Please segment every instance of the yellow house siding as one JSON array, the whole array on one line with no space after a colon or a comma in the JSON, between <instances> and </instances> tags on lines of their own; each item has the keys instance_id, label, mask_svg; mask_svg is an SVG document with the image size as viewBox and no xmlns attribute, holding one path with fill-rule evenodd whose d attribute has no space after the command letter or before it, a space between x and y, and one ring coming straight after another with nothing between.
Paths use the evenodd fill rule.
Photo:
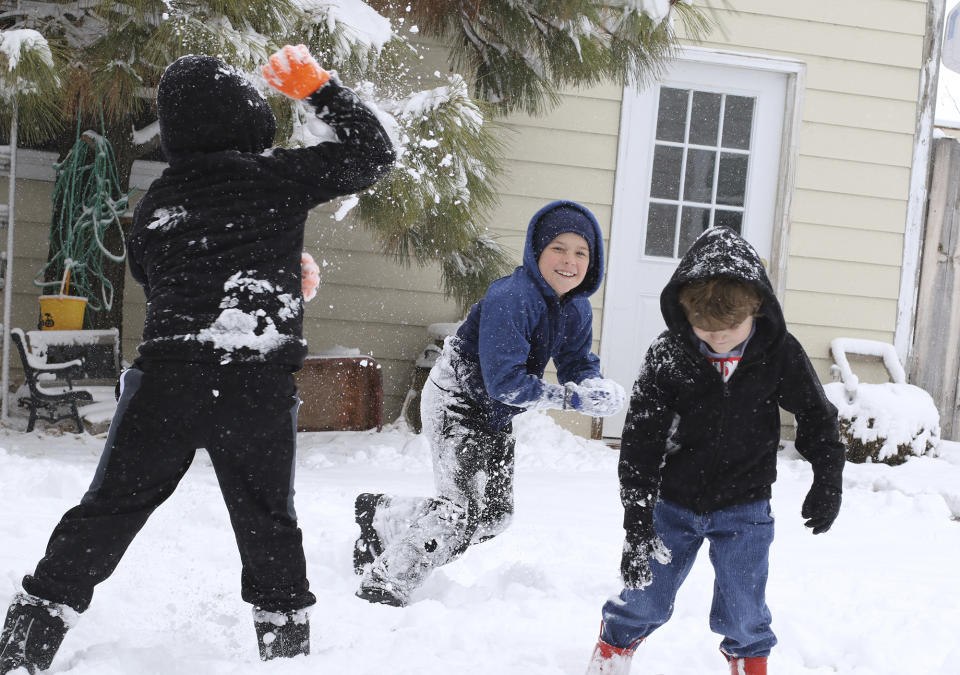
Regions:
<instances>
[{"instance_id":1,"label":"yellow house siding","mask_svg":"<svg viewBox=\"0 0 960 675\"><path fill-rule=\"evenodd\" d=\"M798 324L829 327L835 330L835 337L846 337L846 329L858 330L886 331L892 334L896 317L896 300L881 298L842 294L834 292L816 292L788 289L785 297L784 308L791 318L791 329Z\"/></svg>"},{"instance_id":2,"label":"yellow house siding","mask_svg":"<svg viewBox=\"0 0 960 675\"><path fill-rule=\"evenodd\" d=\"M917 92L919 85L919 71L915 68L911 68L858 61L850 61L810 54L806 54L803 58L809 66L807 88L814 91L840 92L850 94L885 99L915 102L916 95L908 92ZM771 55L786 56L790 54L778 51L769 51Z\"/></svg>"},{"instance_id":3,"label":"yellow house siding","mask_svg":"<svg viewBox=\"0 0 960 675\"><path fill-rule=\"evenodd\" d=\"M906 214L906 201L902 199L890 199L852 195L797 188L795 192L795 205L793 211L793 221L888 232L903 233Z\"/></svg>"},{"instance_id":4,"label":"yellow house siding","mask_svg":"<svg viewBox=\"0 0 960 675\"><path fill-rule=\"evenodd\" d=\"M826 294L849 295L897 300L899 283L899 267L847 261L843 262L846 275L845 283L839 286L834 283L835 261L829 260L792 256L788 273L788 288Z\"/></svg>"},{"instance_id":5,"label":"yellow house siding","mask_svg":"<svg viewBox=\"0 0 960 675\"><path fill-rule=\"evenodd\" d=\"M847 261L895 267L900 266L902 246L902 235L895 233L801 223L794 221L792 229L790 247L790 256L826 260Z\"/></svg>"},{"instance_id":6,"label":"yellow house siding","mask_svg":"<svg viewBox=\"0 0 960 675\"><path fill-rule=\"evenodd\" d=\"M854 1L822 0L807 0L801 3L772 2L768 0L737 0L732 3L736 11L744 14L761 15L772 15L783 18L806 22L824 23L842 26L898 33L902 32L922 35L926 3L921 0L870 0L869 5Z\"/></svg>"},{"instance_id":7,"label":"yellow house siding","mask_svg":"<svg viewBox=\"0 0 960 675\"><path fill-rule=\"evenodd\" d=\"M797 187L819 191L871 197L907 199L910 170L904 167L853 161L814 157L807 155L801 155L797 175Z\"/></svg>"},{"instance_id":8,"label":"yellow house siding","mask_svg":"<svg viewBox=\"0 0 960 675\"><path fill-rule=\"evenodd\" d=\"M865 97L839 92L813 90L808 88L805 100L804 120L832 124L859 129L863 128L898 133L912 133L916 112L916 103L906 101L873 97Z\"/></svg>"},{"instance_id":9,"label":"yellow house siding","mask_svg":"<svg viewBox=\"0 0 960 675\"><path fill-rule=\"evenodd\" d=\"M909 170L912 162L912 135L849 127L836 124L815 122L804 122L801 131L801 141L806 157L812 157L836 159L888 166L898 166Z\"/></svg>"}]
</instances>

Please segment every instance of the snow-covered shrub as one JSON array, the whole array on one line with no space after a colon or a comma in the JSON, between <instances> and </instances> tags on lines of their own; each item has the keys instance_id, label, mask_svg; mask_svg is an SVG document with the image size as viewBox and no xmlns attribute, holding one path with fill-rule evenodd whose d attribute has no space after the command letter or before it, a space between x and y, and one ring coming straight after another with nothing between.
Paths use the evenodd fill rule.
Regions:
<instances>
[{"instance_id":1,"label":"snow-covered shrub","mask_svg":"<svg viewBox=\"0 0 960 675\"><path fill-rule=\"evenodd\" d=\"M908 457L936 453L940 440L939 412L931 396L923 389L907 383L903 368L892 345L869 340L839 338L831 341L831 351L836 364L831 370L842 380L824 386L827 397L838 408L841 438L845 445L848 460L857 463L873 461L894 465L902 464ZM846 353L881 357L892 381L880 384L861 383L850 367Z\"/></svg>"}]
</instances>

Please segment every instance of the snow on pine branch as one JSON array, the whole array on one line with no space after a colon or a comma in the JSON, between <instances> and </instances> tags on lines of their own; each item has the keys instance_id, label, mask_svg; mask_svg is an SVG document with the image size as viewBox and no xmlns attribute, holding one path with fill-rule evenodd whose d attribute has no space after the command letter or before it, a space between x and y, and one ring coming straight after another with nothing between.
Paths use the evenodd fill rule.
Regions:
<instances>
[{"instance_id":1,"label":"snow on pine branch","mask_svg":"<svg viewBox=\"0 0 960 675\"><path fill-rule=\"evenodd\" d=\"M323 25L330 34L335 37L335 55L339 58L345 58L354 50L364 53L381 51L386 44L395 37L389 20L378 13L361 0L293 0L293 3L305 17L309 25Z\"/></svg>"},{"instance_id":2,"label":"snow on pine branch","mask_svg":"<svg viewBox=\"0 0 960 675\"><path fill-rule=\"evenodd\" d=\"M439 204L446 195L451 201L468 203L471 195L468 186L468 174L472 174L481 180L486 172L482 163L459 148L450 147L458 136L474 136L480 133L484 122L483 114L469 96L466 83L459 74L448 76L448 85L416 92L403 99L379 102L384 110L395 118L399 134L396 167L408 176L424 203Z\"/></svg>"},{"instance_id":3,"label":"snow on pine branch","mask_svg":"<svg viewBox=\"0 0 960 675\"><path fill-rule=\"evenodd\" d=\"M43 88L42 82L60 82L54 70L54 61L49 45L44 37L37 31L30 29L9 29L0 32L0 99L9 101L18 96L34 94Z\"/></svg>"},{"instance_id":4,"label":"snow on pine branch","mask_svg":"<svg viewBox=\"0 0 960 675\"><path fill-rule=\"evenodd\" d=\"M49 45L44 37L37 31L30 29L12 29L0 31L0 53L6 62L6 71L13 72L19 65L22 57L27 52L34 52L48 67L53 67L53 60Z\"/></svg>"},{"instance_id":5,"label":"snow on pine branch","mask_svg":"<svg viewBox=\"0 0 960 675\"><path fill-rule=\"evenodd\" d=\"M664 20L669 13L671 4L670 0L612 0L608 4L613 7L620 7L626 11L634 11L642 13L646 15L657 24Z\"/></svg>"},{"instance_id":6,"label":"snow on pine branch","mask_svg":"<svg viewBox=\"0 0 960 675\"><path fill-rule=\"evenodd\" d=\"M476 104L469 97L467 84L459 74L454 74L448 77L449 85L417 92L397 102L396 106L391 110L398 118L408 120L418 120L424 118L433 112L444 106L451 107L455 117L460 121L456 124L465 125L471 129L478 129L483 123L483 116Z\"/></svg>"}]
</instances>

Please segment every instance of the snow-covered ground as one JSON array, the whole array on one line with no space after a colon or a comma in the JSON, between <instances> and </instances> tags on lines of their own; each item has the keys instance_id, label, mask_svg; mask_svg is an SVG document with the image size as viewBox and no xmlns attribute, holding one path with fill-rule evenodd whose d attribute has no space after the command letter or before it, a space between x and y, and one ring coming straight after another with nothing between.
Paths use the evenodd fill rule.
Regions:
<instances>
[{"instance_id":1,"label":"snow-covered ground","mask_svg":"<svg viewBox=\"0 0 960 675\"><path fill-rule=\"evenodd\" d=\"M50 672L78 675L169 675L266 673L548 675L582 674L596 638L603 600L617 591L621 536L615 450L568 434L542 414L528 413L517 420L516 518L511 529L434 574L406 609L369 604L353 596L358 580L352 571L353 497L361 490L426 495L432 487L428 450L423 440L396 426L377 432L301 434L296 489L311 582L319 600L312 618L312 655L288 661L259 662L249 608L239 598L239 559L212 469L202 451L177 493L149 521L112 578L99 587L92 606L68 636ZM900 467L847 464L842 515L829 533L812 537L798 514L812 472L789 448L782 453L773 500L777 522L768 596L780 642L770 659L771 674L960 674L960 521L960 445L945 443L940 458L913 458ZM0 604L14 595L23 573L31 571L60 515L79 500L93 475L103 438L0 429ZM632 672L693 675L727 672L707 623L713 575L704 550L679 596L674 618L639 649Z\"/></svg>"}]
</instances>

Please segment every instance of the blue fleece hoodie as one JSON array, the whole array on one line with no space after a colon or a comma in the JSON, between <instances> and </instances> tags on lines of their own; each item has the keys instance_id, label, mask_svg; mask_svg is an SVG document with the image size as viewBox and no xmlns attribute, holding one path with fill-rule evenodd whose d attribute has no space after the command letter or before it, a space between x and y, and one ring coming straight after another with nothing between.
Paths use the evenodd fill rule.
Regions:
<instances>
[{"instance_id":1,"label":"blue fleece hoodie","mask_svg":"<svg viewBox=\"0 0 960 675\"><path fill-rule=\"evenodd\" d=\"M481 409L486 427L497 430L507 425L514 416L531 407L561 407L544 403L562 403L563 387L545 382L542 378L547 363L552 357L557 368L559 383L578 382L600 376L598 357L592 353L592 309L588 298L600 287L604 264L602 235L596 219L588 209L571 201L555 201L543 207L532 218L528 227L522 266L516 268L512 275L493 281L483 299L474 305L457 333L455 371L463 393ZM546 243L537 234L543 227L555 227L559 211L570 225L562 230L579 233L592 243L588 269L582 284L561 298L548 284L539 271L538 257Z\"/></svg>"}]
</instances>

